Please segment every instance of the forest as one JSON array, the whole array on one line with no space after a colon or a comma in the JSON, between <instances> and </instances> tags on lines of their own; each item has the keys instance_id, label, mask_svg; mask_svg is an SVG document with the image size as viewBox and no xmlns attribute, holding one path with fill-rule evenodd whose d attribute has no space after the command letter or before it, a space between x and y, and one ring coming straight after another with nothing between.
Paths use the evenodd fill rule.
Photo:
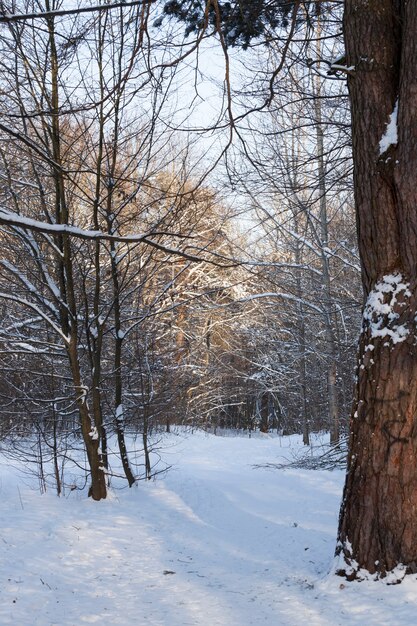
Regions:
<instances>
[{"instance_id":1,"label":"forest","mask_svg":"<svg viewBox=\"0 0 417 626\"><path fill-rule=\"evenodd\" d=\"M0 2L0 312L0 451L4 466L21 466L42 494L104 501L113 498L114 490L156 483L171 473L170 442L182 433L200 443L233 436L244 445L261 441L297 442L296 471L347 470L337 538L328 543L336 550L338 585L372 578L397 582L416 573L417 439L416 417L417 221L414 181L417 127L415 109L417 6L398 0L245 0L241 2L186 0L119 2L43 0L5 0ZM253 465L282 468L272 453ZM224 618L219 624L256 623ZM281 624L304 624L293 617ZM172 623L159 617L154 624Z\"/></svg>"},{"instance_id":2,"label":"forest","mask_svg":"<svg viewBox=\"0 0 417 626\"><path fill-rule=\"evenodd\" d=\"M328 61L338 56L338 42L329 12L318 23L319 37L313 38L306 25L299 27L307 42L295 43L268 112L257 111L268 96L263 69L254 77L250 63L278 63L279 48L244 53L241 64L232 49L233 78L224 79L226 58L211 42L202 53L177 22L155 26L162 8L144 16L144 4L128 8L15 21L3 25L3 92L1 211L3 257L0 266L2 313L1 349L2 436L17 450L22 439L37 434L39 456L54 455L56 489L61 492L61 459L74 445L86 450L93 499L105 497L102 465L111 476L106 439L117 436L118 454L129 484L152 473L147 456L147 434L174 425L301 433L307 446L310 431L329 430L334 443L346 435L361 304L360 274L354 224L348 110L344 77L327 80ZM143 469L131 467L125 441L125 430L143 437ZM209 94L206 102L200 94L201 88ZM249 95L247 79L254 81ZM215 116L207 120L210 105Z\"/></svg>"}]
</instances>

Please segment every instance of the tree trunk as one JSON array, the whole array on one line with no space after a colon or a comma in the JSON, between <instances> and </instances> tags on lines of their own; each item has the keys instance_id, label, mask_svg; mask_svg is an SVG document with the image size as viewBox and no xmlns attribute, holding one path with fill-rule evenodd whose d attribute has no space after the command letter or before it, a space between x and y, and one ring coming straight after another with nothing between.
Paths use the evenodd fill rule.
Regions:
<instances>
[{"instance_id":1,"label":"tree trunk","mask_svg":"<svg viewBox=\"0 0 417 626\"><path fill-rule=\"evenodd\" d=\"M114 304L115 334L114 374L115 404L115 425L117 436L119 449L123 470L130 488L134 485L136 481L130 464L128 454L125 437L123 398L122 354L122 346L124 335L121 330L120 290L116 251L113 241L111 247L111 263L113 284Z\"/></svg>"},{"instance_id":2,"label":"tree trunk","mask_svg":"<svg viewBox=\"0 0 417 626\"><path fill-rule=\"evenodd\" d=\"M340 436L339 413L337 390L337 346L332 321L332 314L333 308L331 282L330 266L328 250L329 246L327 201L326 170L324 140L324 132L322 118L322 107L321 78L317 74L313 78L313 88L315 119L317 153L318 185L320 208L320 240L322 275L322 285L324 298L323 309L325 324L325 334L327 358L327 380L330 442L338 445ZM321 25L319 19L316 46L317 58L322 58Z\"/></svg>"},{"instance_id":3,"label":"tree trunk","mask_svg":"<svg viewBox=\"0 0 417 626\"><path fill-rule=\"evenodd\" d=\"M260 432L265 433L269 433L269 395L266 391L262 393L260 404Z\"/></svg>"},{"instance_id":4,"label":"tree trunk","mask_svg":"<svg viewBox=\"0 0 417 626\"><path fill-rule=\"evenodd\" d=\"M357 577L360 567L381 577L401 563L405 572L417 572L417 350L415 333L417 301L417 115L417 3L392 0L346 0L344 22L347 66L355 66L354 76L349 78L352 118L355 197L365 299L362 333L360 337L357 388L352 417L348 469L340 518L338 552L341 556L339 573L351 578ZM398 107L398 135L387 132L388 122L395 131L395 113Z\"/></svg>"},{"instance_id":5,"label":"tree trunk","mask_svg":"<svg viewBox=\"0 0 417 626\"><path fill-rule=\"evenodd\" d=\"M77 337L76 322L73 321L71 329L71 338L67 347L73 381L77 395L77 403L80 419L81 430L86 451L91 478L91 484L89 489L88 496L98 501L106 498L107 493L105 467L104 466L100 446L100 439L98 430L93 421L87 402L87 390L86 386L82 384L80 369L77 353Z\"/></svg>"},{"instance_id":6,"label":"tree trunk","mask_svg":"<svg viewBox=\"0 0 417 626\"><path fill-rule=\"evenodd\" d=\"M299 299L298 308L297 324L298 336L298 351L299 375L299 384L301 404L301 419L304 445L310 445L310 419L308 402L307 397L307 367L306 344L306 328L305 321L306 317L302 300L304 296L302 281L302 270L296 270L296 294ZM295 252L295 263L300 266L303 261L303 256L302 243L297 240ZM294 230L298 236L299 226L298 221L294 215Z\"/></svg>"},{"instance_id":7,"label":"tree trunk","mask_svg":"<svg viewBox=\"0 0 417 626\"><path fill-rule=\"evenodd\" d=\"M299 369L301 404L301 409L302 413L301 417L303 438L303 444L307 446L310 445L310 419L307 395L307 369L306 346L305 317L302 303L299 303L299 310L298 326L299 338ZM299 281L297 277L297 294L300 293L300 298L302 297L301 290L298 285Z\"/></svg>"},{"instance_id":8,"label":"tree trunk","mask_svg":"<svg viewBox=\"0 0 417 626\"><path fill-rule=\"evenodd\" d=\"M100 446L99 433L93 420L87 402L87 388L82 382L78 351L78 312L76 297L75 283L73 273L73 256L70 239L59 234L57 241L60 252L57 262L57 272L59 277L61 306L60 307L60 321L62 330L68 338L66 347L72 375L72 381L77 398L81 429L87 455L91 477L91 484L88 494L95 500L100 500L106 498L107 492L103 462ZM61 166L61 139L59 91L59 62L56 41L54 16L47 18L50 50L50 98L53 115L48 130L50 134L53 159L59 167L53 167L52 174L55 184L55 219L57 224L68 224L70 220L69 211L66 196L64 170ZM51 2L47 0L45 6L47 11L51 11Z\"/></svg>"}]
</instances>

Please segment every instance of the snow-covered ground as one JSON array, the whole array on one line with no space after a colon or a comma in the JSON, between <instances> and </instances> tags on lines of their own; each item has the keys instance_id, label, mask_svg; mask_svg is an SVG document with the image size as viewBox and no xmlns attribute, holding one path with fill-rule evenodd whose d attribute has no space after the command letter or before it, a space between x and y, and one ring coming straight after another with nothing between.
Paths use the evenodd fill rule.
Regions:
<instances>
[{"instance_id":1,"label":"snow-covered ground","mask_svg":"<svg viewBox=\"0 0 417 626\"><path fill-rule=\"evenodd\" d=\"M164 455L173 468L162 478L127 489L113 491L111 498L98 504L88 499L85 492L75 491L60 500L50 492L42 496L4 460L0 467L0 625L29 626L64 626L88 624L132 626L238 626L261 625L279 626L324 625L398 626L415 624L417 612L417 577L409 577L400 585L387 586L381 582L348 583L330 574L343 479L342 471L326 471L253 469L255 465L291 459L300 449L299 438L257 437L221 437L196 433L192 435L171 435L164 437Z\"/></svg>"}]
</instances>

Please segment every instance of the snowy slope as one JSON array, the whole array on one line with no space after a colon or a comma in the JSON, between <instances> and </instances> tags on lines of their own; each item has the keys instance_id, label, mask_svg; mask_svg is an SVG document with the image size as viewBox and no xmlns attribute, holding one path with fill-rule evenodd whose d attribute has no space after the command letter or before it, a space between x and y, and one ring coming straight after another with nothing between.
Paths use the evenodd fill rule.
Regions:
<instances>
[{"instance_id":1,"label":"snowy slope","mask_svg":"<svg viewBox=\"0 0 417 626\"><path fill-rule=\"evenodd\" d=\"M80 624L174 626L249 626L348 625L391 626L414 624L417 606L417 581L411 576L401 585L387 586L380 582L347 583L330 575L343 477L342 472L254 469L252 465L289 459L300 444L298 438L242 438L195 434L187 437L171 435L164 438L165 455L173 466L165 477L130 490L116 490L110 500L98 503L88 500L85 493L75 492L62 500L51 494L41 496L4 462L0 469L2 505L0 515L0 625L29 626L73 626Z\"/></svg>"}]
</instances>

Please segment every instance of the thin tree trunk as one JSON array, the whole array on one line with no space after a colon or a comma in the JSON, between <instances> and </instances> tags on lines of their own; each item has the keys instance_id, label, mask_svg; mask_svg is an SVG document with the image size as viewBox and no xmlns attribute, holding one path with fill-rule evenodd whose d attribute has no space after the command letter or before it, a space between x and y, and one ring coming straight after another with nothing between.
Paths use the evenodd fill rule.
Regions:
<instances>
[{"instance_id":1,"label":"thin tree trunk","mask_svg":"<svg viewBox=\"0 0 417 626\"><path fill-rule=\"evenodd\" d=\"M52 447L53 455L53 460L54 472L56 484L57 495L60 496L62 491L62 487L59 466L58 443L58 416L57 412L55 408L55 402L52 402L52 408L53 430L53 443ZM54 372L52 372L52 393L55 397L55 383Z\"/></svg>"},{"instance_id":2,"label":"thin tree trunk","mask_svg":"<svg viewBox=\"0 0 417 626\"><path fill-rule=\"evenodd\" d=\"M303 270L295 269L296 289L296 295L299 300L297 322L298 340L299 385L301 400L301 418L303 438L303 445L310 445L310 419L307 395L307 362L306 339L305 310L302 302L304 295L302 278ZM295 262L297 266L301 266L303 261L303 242L297 238L295 244ZM300 233L300 229L298 203L296 191L294 193L297 210L293 213L294 227L294 231L298 237ZM298 151L294 135L291 142L291 159L294 164L297 160L296 153ZM293 190L298 189L298 175L297 168L294 168L292 183ZM296 122L294 118L294 126Z\"/></svg>"},{"instance_id":3,"label":"thin tree trunk","mask_svg":"<svg viewBox=\"0 0 417 626\"><path fill-rule=\"evenodd\" d=\"M124 415L122 389L122 365L121 360L122 342L120 326L120 317L116 316L117 322L116 321L115 356L115 403L116 407L115 424L119 449L123 469L130 488L136 483L129 461L125 438L124 423Z\"/></svg>"},{"instance_id":4,"label":"thin tree trunk","mask_svg":"<svg viewBox=\"0 0 417 626\"><path fill-rule=\"evenodd\" d=\"M78 356L78 332L77 313L71 244L68 236L58 236L58 244L62 253L59 257L58 264L58 273L60 278L61 302L61 323L63 331L67 338L66 347L72 375L72 380L77 398L81 428L87 454L91 476L91 484L89 493L96 501L105 498L107 493L103 462L100 448L99 433L91 417L87 401L86 387L82 382L80 366ZM61 145L59 107L58 78L58 57L55 38L54 17L47 19L49 37L51 61L51 109L53 114L51 121L51 139L54 161L60 166L62 161L61 156ZM55 203L56 223L61 224L68 224L69 220L68 206L66 202L65 183L63 171L59 166L53 169L53 175L55 183ZM51 9L49 0L45 3L47 11Z\"/></svg>"},{"instance_id":5,"label":"thin tree trunk","mask_svg":"<svg viewBox=\"0 0 417 626\"><path fill-rule=\"evenodd\" d=\"M114 307L115 339L114 337L115 347L114 360L115 422L118 444L123 470L130 488L136 482L129 460L125 437L123 399L122 357L122 347L124 336L121 327L120 292L117 251L113 241L111 244L111 270L112 274ZM112 228L109 223L109 230ZM109 213L111 207L108 207Z\"/></svg>"},{"instance_id":6,"label":"thin tree trunk","mask_svg":"<svg viewBox=\"0 0 417 626\"><path fill-rule=\"evenodd\" d=\"M307 395L307 369L306 344L305 311L301 301L304 295L303 292L301 278L301 271L296 270L296 294L300 301L298 305L298 317L297 321L298 331L299 369L301 400L303 443L305 445L310 445L310 432L309 415ZM295 260L296 264L302 264L302 252L300 242L296 242L296 253ZM298 235L298 224L296 221L295 226L295 231Z\"/></svg>"},{"instance_id":7,"label":"thin tree trunk","mask_svg":"<svg viewBox=\"0 0 417 626\"><path fill-rule=\"evenodd\" d=\"M303 438L303 445L310 445L310 432L309 415L307 393L307 370L305 320L304 309L301 301L298 306L299 311L297 320L299 339L298 337L299 360L299 366L301 405L302 416L301 414ZM299 273L297 271L297 278L296 282L297 286L297 296L301 299L303 294L302 293L301 281ZM296 263L300 263L299 262L296 256Z\"/></svg>"},{"instance_id":8,"label":"thin tree trunk","mask_svg":"<svg viewBox=\"0 0 417 626\"><path fill-rule=\"evenodd\" d=\"M147 405L145 405L144 412L144 420L143 433L142 437L144 453L145 469L145 476L149 481L151 478L151 467L149 447L148 443L149 423L149 416L148 418L149 409Z\"/></svg>"},{"instance_id":9,"label":"thin tree trunk","mask_svg":"<svg viewBox=\"0 0 417 626\"><path fill-rule=\"evenodd\" d=\"M260 432L265 433L269 433L269 395L267 391L262 393L260 403Z\"/></svg>"},{"instance_id":10,"label":"thin tree trunk","mask_svg":"<svg viewBox=\"0 0 417 626\"><path fill-rule=\"evenodd\" d=\"M328 249L329 249L326 177L326 166L324 156L324 136L322 120L321 80L318 75L313 77L313 86L318 170L318 182L320 209L320 244L324 301L323 305L325 321L325 338L328 363L327 368L328 406L329 413L330 443L338 444L340 435L338 398L337 393L337 346L332 324L332 304L331 279ZM317 58L321 58L321 28L319 20L317 36Z\"/></svg>"}]
</instances>

